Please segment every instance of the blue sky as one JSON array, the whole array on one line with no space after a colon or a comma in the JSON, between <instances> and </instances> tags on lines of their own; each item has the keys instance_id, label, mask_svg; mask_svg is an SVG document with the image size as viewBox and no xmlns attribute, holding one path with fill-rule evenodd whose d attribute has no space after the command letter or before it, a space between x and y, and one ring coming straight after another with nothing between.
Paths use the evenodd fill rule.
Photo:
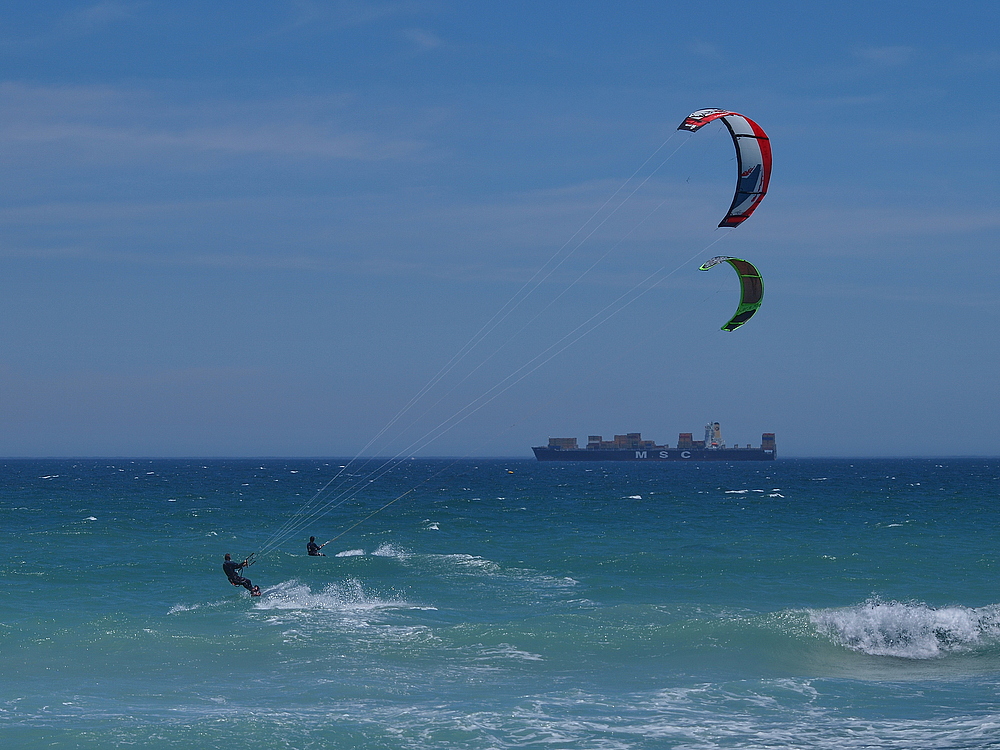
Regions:
<instances>
[{"instance_id":1,"label":"blue sky","mask_svg":"<svg viewBox=\"0 0 1000 750\"><path fill-rule=\"evenodd\" d=\"M48 2L0 3L0 456L351 456L363 453L526 456L549 437L635 432L664 443L717 419L730 443L759 443L760 432L775 431L782 456L1000 455L995 320L998 314L997 109L1000 11L994 3L608 2ZM716 230L736 181L732 146L721 127L676 134L682 117L705 106L733 109L756 119L773 139L774 167L770 193L752 218L736 230ZM749 258L764 275L766 296L758 317L733 334L718 330L736 308L737 284L727 265L702 274L696 267L715 253ZM437 383L435 377L528 282L533 291ZM599 312L633 290L645 292L613 316ZM597 312L600 325L577 340L576 326Z\"/></svg>"}]
</instances>

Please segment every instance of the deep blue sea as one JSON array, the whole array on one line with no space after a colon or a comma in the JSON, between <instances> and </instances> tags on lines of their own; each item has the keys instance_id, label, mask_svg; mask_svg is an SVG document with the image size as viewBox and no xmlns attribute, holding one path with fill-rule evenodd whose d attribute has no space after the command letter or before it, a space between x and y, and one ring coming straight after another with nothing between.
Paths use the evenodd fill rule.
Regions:
<instances>
[{"instance_id":1,"label":"deep blue sea","mask_svg":"<svg viewBox=\"0 0 1000 750\"><path fill-rule=\"evenodd\" d=\"M340 460L7 460L0 463L0 748L309 748L422 749L831 748L1000 748L1000 459L787 460L725 464L547 464L526 460L411 460L385 474ZM259 599L228 583L221 570L224 552L239 559L266 550L245 573L265 591ZM325 542L326 557L305 556L309 535Z\"/></svg>"}]
</instances>

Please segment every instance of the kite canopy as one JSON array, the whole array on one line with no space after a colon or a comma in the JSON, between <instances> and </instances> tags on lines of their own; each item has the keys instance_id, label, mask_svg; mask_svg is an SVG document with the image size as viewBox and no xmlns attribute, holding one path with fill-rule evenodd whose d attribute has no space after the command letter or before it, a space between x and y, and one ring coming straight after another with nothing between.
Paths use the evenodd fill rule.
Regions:
<instances>
[{"instance_id":1,"label":"kite canopy","mask_svg":"<svg viewBox=\"0 0 1000 750\"><path fill-rule=\"evenodd\" d=\"M741 281L741 299L735 314L720 330L732 331L741 326L753 316L761 305L763 294L763 284L761 276L754 265L743 259L727 256L715 256L702 265L699 270L708 270L722 262L728 262L736 271Z\"/></svg>"},{"instance_id":2,"label":"kite canopy","mask_svg":"<svg viewBox=\"0 0 1000 750\"><path fill-rule=\"evenodd\" d=\"M767 192L771 169L771 150L768 136L755 122L740 114L723 109L703 109L692 113L681 124L677 129L694 132L710 122L720 119L725 123L733 139L738 159L738 178L735 195L731 207L719 227L735 227L748 218L760 203Z\"/></svg>"}]
</instances>

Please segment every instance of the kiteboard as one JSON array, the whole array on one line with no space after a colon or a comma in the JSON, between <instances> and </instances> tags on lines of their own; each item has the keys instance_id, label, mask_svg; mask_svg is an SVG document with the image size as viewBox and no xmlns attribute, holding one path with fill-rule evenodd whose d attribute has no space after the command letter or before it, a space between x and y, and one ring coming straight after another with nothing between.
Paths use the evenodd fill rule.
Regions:
<instances>
[{"instance_id":1,"label":"kiteboard","mask_svg":"<svg viewBox=\"0 0 1000 750\"><path fill-rule=\"evenodd\" d=\"M251 590L250 595L253 597L258 597L262 595L262 594L261 590L259 586L254 586L253 590Z\"/></svg>"}]
</instances>

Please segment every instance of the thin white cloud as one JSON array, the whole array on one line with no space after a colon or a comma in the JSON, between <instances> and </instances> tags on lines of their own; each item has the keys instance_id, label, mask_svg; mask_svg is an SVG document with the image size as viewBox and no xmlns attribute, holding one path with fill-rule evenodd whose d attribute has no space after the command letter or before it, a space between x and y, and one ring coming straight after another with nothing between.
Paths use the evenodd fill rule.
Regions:
<instances>
[{"instance_id":1,"label":"thin white cloud","mask_svg":"<svg viewBox=\"0 0 1000 750\"><path fill-rule=\"evenodd\" d=\"M703 41L696 41L688 44L687 49L696 56L704 59L715 60L721 60L723 56L721 51L717 45Z\"/></svg>"},{"instance_id":2,"label":"thin white cloud","mask_svg":"<svg viewBox=\"0 0 1000 750\"><path fill-rule=\"evenodd\" d=\"M406 18L427 13L435 9L436 4L414 0L335 0L331 2L319 2L315 0L291 0L291 15L288 25L280 31L301 30L324 33L337 29L351 28L379 23L399 18Z\"/></svg>"},{"instance_id":3,"label":"thin white cloud","mask_svg":"<svg viewBox=\"0 0 1000 750\"><path fill-rule=\"evenodd\" d=\"M990 50L986 51L965 52L957 56L956 60L959 70L964 73L975 72L990 72L994 71L1000 67L1000 51Z\"/></svg>"},{"instance_id":4,"label":"thin white cloud","mask_svg":"<svg viewBox=\"0 0 1000 750\"><path fill-rule=\"evenodd\" d=\"M931 207L923 203L906 206L865 206L833 204L816 196L814 203L808 199L795 205L788 203L780 207L778 216L759 222L754 232L757 239L787 243L791 245L827 246L831 255L870 254L872 242L878 242L885 248L884 252L919 253L926 242L934 243L943 238L967 237L972 234L1000 230L1000 209L988 207L976 208L957 208L953 206Z\"/></svg>"},{"instance_id":5,"label":"thin white cloud","mask_svg":"<svg viewBox=\"0 0 1000 750\"><path fill-rule=\"evenodd\" d=\"M411 28L402 31L403 36L413 43L416 47L422 51L428 51L440 47L443 43L440 37L432 32L425 29Z\"/></svg>"},{"instance_id":6,"label":"thin white cloud","mask_svg":"<svg viewBox=\"0 0 1000 750\"><path fill-rule=\"evenodd\" d=\"M396 191L333 197L281 195L174 201L66 201L6 208L0 211L0 224L7 227L0 257L45 259L63 257L99 263L341 272L365 276L418 276L524 280L549 258L582 242L597 222L586 223L617 185L612 181L555 189L469 199L437 194L401 198ZM989 207L868 206L829 202L830 195L806 194L799 200L778 197L754 222L734 232L731 242L767 256L821 259L879 256L935 257L971 237L994 234L1000 229L1000 210ZM569 281L594 262L600 262L587 283L627 284L665 265L683 262L691 253L716 238L715 213L703 205L712 202L674 185L654 184L647 194L636 196L581 246L575 257L552 280Z\"/></svg>"},{"instance_id":7,"label":"thin white cloud","mask_svg":"<svg viewBox=\"0 0 1000 750\"><path fill-rule=\"evenodd\" d=\"M3 44L9 50L42 47L59 44L69 40L100 32L137 17L141 11L149 6L148 2L122 0L102 0L84 7L71 9L62 14L46 20L48 24L37 33L29 35L10 35L3 39Z\"/></svg>"},{"instance_id":8,"label":"thin white cloud","mask_svg":"<svg viewBox=\"0 0 1000 750\"><path fill-rule=\"evenodd\" d=\"M0 128L0 137L10 143L43 143L84 144L88 152L109 149L131 158L139 151L153 157L155 151L213 151L237 154L269 154L277 156L304 156L367 161L404 158L421 150L423 145L419 141L383 140L367 133L335 133L316 127L285 123L263 126L222 126L211 128L191 128L176 132L80 124L55 124L29 128Z\"/></svg>"},{"instance_id":9,"label":"thin white cloud","mask_svg":"<svg viewBox=\"0 0 1000 750\"><path fill-rule=\"evenodd\" d=\"M147 92L95 87L33 87L8 82L0 85L0 96L6 104L0 115L0 153L28 146L60 146L70 153L62 155L71 162L101 158L109 162L162 159L162 152L207 152L372 161L411 158L425 150L428 144L416 133L407 131L409 124L384 123L378 112L369 116L376 124L364 123L365 113L355 106L329 98L275 100L256 102L171 102Z\"/></svg>"},{"instance_id":10,"label":"thin white cloud","mask_svg":"<svg viewBox=\"0 0 1000 750\"><path fill-rule=\"evenodd\" d=\"M908 46L884 46L880 47L870 47L854 50L855 57L882 67L900 67L912 61L916 55L916 50Z\"/></svg>"},{"instance_id":11,"label":"thin white cloud","mask_svg":"<svg viewBox=\"0 0 1000 750\"><path fill-rule=\"evenodd\" d=\"M871 283L848 283L824 279L822 284L817 284L815 278L807 280L785 276L782 280L782 294L786 296L818 298L843 301L847 299L920 304L926 305L932 300L934 306L946 305L957 308L993 309L1000 306L1000 301L995 294L971 289L967 286L960 289L925 283L915 286L907 286Z\"/></svg>"},{"instance_id":12,"label":"thin white cloud","mask_svg":"<svg viewBox=\"0 0 1000 750\"><path fill-rule=\"evenodd\" d=\"M65 30L80 33L89 33L102 29L119 21L133 17L140 8L144 7L148 3L140 2L127 2L120 0L102 0L101 2L67 13L60 21L60 27Z\"/></svg>"}]
</instances>

